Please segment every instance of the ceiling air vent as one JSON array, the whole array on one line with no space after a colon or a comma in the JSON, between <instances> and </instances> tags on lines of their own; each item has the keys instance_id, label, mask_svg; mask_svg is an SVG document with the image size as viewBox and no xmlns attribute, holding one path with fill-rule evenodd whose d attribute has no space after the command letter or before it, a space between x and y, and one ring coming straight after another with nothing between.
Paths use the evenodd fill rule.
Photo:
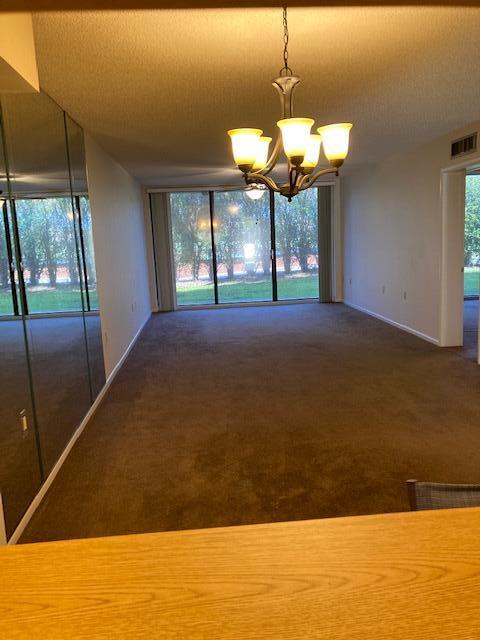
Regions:
<instances>
[{"instance_id":1,"label":"ceiling air vent","mask_svg":"<svg viewBox=\"0 0 480 640\"><path fill-rule=\"evenodd\" d=\"M465 137L456 140L451 143L451 158L456 158L456 157L474 152L477 148L477 133L472 133Z\"/></svg>"}]
</instances>

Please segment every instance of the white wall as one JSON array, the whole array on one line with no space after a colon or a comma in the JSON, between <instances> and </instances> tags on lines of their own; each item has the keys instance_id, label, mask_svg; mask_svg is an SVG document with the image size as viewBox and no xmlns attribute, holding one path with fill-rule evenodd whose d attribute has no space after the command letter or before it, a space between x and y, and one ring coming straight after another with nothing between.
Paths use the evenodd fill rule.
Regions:
<instances>
[{"instance_id":1,"label":"white wall","mask_svg":"<svg viewBox=\"0 0 480 640\"><path fill-rule=\"evenodd\" d=\"M138 183L93 140L91 136L85 135L85 145L89 195L91 204L98 292L103 339L106 374L110 374L151 312L145 226L142 191Z\"/></svg>"},{"instance_id":2,"label":"white wall","mask_svg":"<svg viewBox=\"0 0 480 640\"><path fill-rule=\"evenodd\" d=\"M454 139L479 130L480 123L476 122L428 144L371 166L364 167L343 178L341 185L344 243L344 298L346 302L399 324L432 341L438 341L440 336L440 322L442 245L441 171L465 162L466 156L456 161L450 160L450 143Z\"/></svg>"},{"instance_id":3,"label":"white wall","mask_svg":"<svg viewBox=\"0 0 480 640\"><path fill-rule=\"evenodd\" d=\"M14 12L10 13L0 13L0 92L28 92L39 91L39 83L35 51L32 15L26 12L19 13Z\"/></svg>"}]
</instances>

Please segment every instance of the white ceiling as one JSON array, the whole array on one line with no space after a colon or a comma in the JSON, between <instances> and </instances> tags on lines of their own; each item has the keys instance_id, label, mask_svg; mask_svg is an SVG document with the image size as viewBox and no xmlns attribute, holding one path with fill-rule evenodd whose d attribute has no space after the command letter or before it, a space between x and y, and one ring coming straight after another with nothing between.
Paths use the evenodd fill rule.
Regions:
<instances>
[{"instance_id":1,"label":"white ceiling","mask_svg":"<svg viewBox=\"0 0 480 640\"><path fill-rule=\"evenodd\" d=\"M122 165L146 185L232 184L239 179L232 164L226 130L232 127L257 126L272 136L279 113L278 96L269 83L282 65L282 25L280 9L227 9L219 10L193 10L55 13L35 14L34 21L41 86L103 145ZM296 93L296 114L314 117L318 125L338 121L354 122L349 167L374 160L421 143L479 119L480 91L480 8L429 8L425 7L371 8L296 8L289 10L291 67L303 80Z\"/></svg>"}]
</instances>

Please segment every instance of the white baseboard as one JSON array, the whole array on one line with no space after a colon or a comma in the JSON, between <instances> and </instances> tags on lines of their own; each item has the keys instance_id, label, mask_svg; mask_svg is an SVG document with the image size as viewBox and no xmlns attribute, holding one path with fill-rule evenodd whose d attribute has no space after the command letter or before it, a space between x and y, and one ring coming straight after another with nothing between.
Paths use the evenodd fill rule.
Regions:
<instances>
[{"instance_id":1,"label":"white baseboard","mask_svg":"<svg viewBox=\"0 0 480 640\"><path fill-rule=\"evenodd\" d=\"M395 327L402 330L414 335L424 340L439 346L439 340L428 335L418 331L406 325L397 322L387 317L372 311L366 308L349 301L344 300L343 304L382 321Z\"/></svg>"},{"instance_id":2,"label":"white baseboard","mask_svg":"<svg viewBox=\"0 0 480 640\"><path fill-rule=\"evenodd\" d=\"M124 353L107 378L105 384L63 451L61 455L40 488L12 535L8 540L8 544L16 544L33 515L43 499L76 442L101 403L113 381L151 316L149 315L142 324L126 349ZM0 545L1 543L1 530L0 532Z\"/></svg>"},{"instance_id":3,"label":"white baseboard","mask_svg":"<svg viewBox=\"0 0 480 640\"><path fill-rule=\"evenodd\" d=\"M6 531L4 513L3 507L2 496L0 492L0 546L3 545L7 545Z\"/></svg>"}]
</instances>

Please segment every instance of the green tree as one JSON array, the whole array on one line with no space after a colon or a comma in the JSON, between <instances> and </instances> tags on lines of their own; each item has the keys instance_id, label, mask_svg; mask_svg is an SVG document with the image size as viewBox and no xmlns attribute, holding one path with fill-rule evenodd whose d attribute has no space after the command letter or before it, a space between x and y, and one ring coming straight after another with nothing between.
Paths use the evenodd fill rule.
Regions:
<instances>
[{"instance_id":1,"label":"green tree","mask_svg":"<svg viewBox=\"0 0 480 640\"><path fill-rule=\"evenodd\" d=\"M210 256L211 248L209 207L207 198L201 192L189 193L171 193L172 220L172 229L175 263L177 267L186 267L191 269L193 279L197 280L201 265L206 264L210 272L211 266Z\"/></svg>"},{"instance_id":2,"label":"green tree","mask_svg":"<svg viewBox=\"0 0 480 640\"><path fill-rule=\"evenodd\" d=\"M5 289L9 287L9 264L6 241L6 234L5 232L3 218L0 210L0 288Z\"/></svg>"},{"instance_id":3,"label":"green tree","mask_svg":"<svg viewBox=\"0 0 480 640\"><path fill-rule=\"evenodd\" d=\"M299 194L289 203L287 199L282 196L277 196L275 200L276 232L276 243L283 257L285 275L290 275L292 258L297 259L303 273L312 271L308 261L310 256L316 252L318 244L318 220L317 189L311 189Z\"/></svg>"},{"instance_id":4,"label":"green tree","mask_svg":"<svg viewBox=\"0 0 480 640\"><path fill-rule=\"evenodd\" d=\"M466 179L465 208L465 230L464 253L464 261L465 266L472 266L478 263L480 256L480 175L468 175Z\"/></svg>"},{"instance_id":5,"label":"green tree","mask_svg":"<svg viewBox=\"0 0 480 640\"><path fill-rule=\"evenodd\" d=\"M227 276L230 281L234 278L234 269L235 263L239 258L243 258L243 254L242 250L245 239L243 234L245 227L245 209L246 203L239 199L238 192L224 192L217 195L215 201L215 214L214 219L215 243L217 255L217 264L224 264L227 270Z\"/></svg>"},{"instance_id":6,"label":"green tree","mask_svg":"<svg viewBox=\"0 0 480 640\"><path fill-rule=\"evenodd\" d=\"M288 276L291 272L291 262L295 251L296 229L297 222L296 217L297 209L295 203L295 199L289 203L287 199L282 196L278 196L275 200L276 239L276 243L282 256L284 265L284 274Z\"/></svg>"},{"instance_id":7,"label":"green tree","mask_svg":"<svg viewBox=\"0 0 480 640\"><path fill-rule=\"evenodd\" d=\"M255 243L257 251L257 260L262 264L262 270L264 275L269 275L271 270L271 239L270 216L269 200L268 193L265 193L260 200L252 200L243 194L244 203L243 205L247 215L250 217L253 223L251 229L252 239Z\"/></svg>"},{"instance_id":8,"label":"green tree","mask_svg":"<svg viewBox=\"0 0 480 640\"><path fill-rule=\"evenodd\" d=\"M23 200L18 199L15 204L22 251L22 260L25 268L29 273L29 284L32 286L38 286L40 276L45 264L45 257L41 240L43 220L41 210L37 207L31 207L31 200Z\"/></svg>"},{"instance_id":9,"label":"green tree","mask_svg":"<svg viewBox=\"0 0 480 640\"><path fill-rule=\"evenodd\" d=\"M49 283L51 287L57 287L57 274L58 264L65 255L65 245L62 244L62 239L61 226L66 218L66 214L60 201L65 199L47 198L45 199L35 200L29 201L41 212L40 241L49 278Z\"/></svg>"},{"instance_id":10,"label":"green tree","mask_svg":"<svg viewBox=\"0 0 480 640\"><path fill-rule=\"evenodd\" d=\"M317 191L312 189L304 192L299 195L292 201L295 221L295 230L294 253L298 260L302 272L306 273L311 270L308 261L309 257L316 252L318 244L318 210Z\"/></svg>"},{"instance_id":11,"label":"green tree","mask_svg":"<svg viewBox=\"0 0 480 640\"><path fill-rule=\"evenodd\" d=\"M96 273L94 255L92 221L89 201L88 197L81 196L80 201L82 218L82 225L85 253L85 259L88 282L89 286L93 288L96 286Z\"/></svg>"},{"instance_id":12,"label":"green tree","mask_svg":"<svg viewBox=\"0 0 480 640\"><path fill-rule=\"evenodd\" d=\"M73 208L71 198L57 198L52 203L52 213L56 226L58 237L61 243L61 248L57 253L57 260L65 263L68 270L70 285L79 286L78 262L78 253L80 250L79 240L76 240L75 233Z\"/></svg>"}]
</instances>

